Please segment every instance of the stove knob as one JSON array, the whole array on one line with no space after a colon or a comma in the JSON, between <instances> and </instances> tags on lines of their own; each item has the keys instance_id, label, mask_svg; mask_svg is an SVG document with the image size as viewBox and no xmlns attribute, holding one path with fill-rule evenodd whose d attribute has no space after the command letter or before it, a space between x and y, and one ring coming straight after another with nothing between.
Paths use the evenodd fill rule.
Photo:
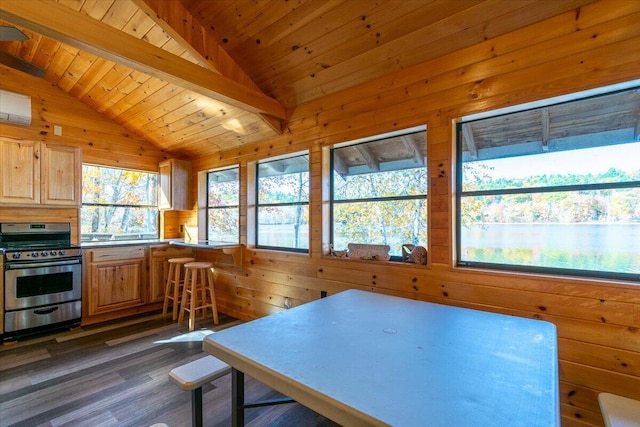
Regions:
<instances>
[{"instance_id":1,"label":"stove knob","mask_svg":"<svg viewBox=\"0 0 640 427\"><path fill-rule=\"evenodd\" d=\"M51 256L54 256L58 253L54 250L51 250L50 253Z\"/></svg>"},{"instance_id":2,"label":"stove knob","mask_svg":"<svg viewBox=\"0 0 640 427\"><path fill-rule=\"evenodd\" d=\"M13 259L19 259L21 257L21 253L17 252L15 253L13 253L12 256Z\"/></svg>"},{"instance_id":3,"label":"stove knob","mask_svg":"<svg viewBox=\"0 0 640 427\"><path fill-rule=\"evenodd\" d=\"M46 257L48 256L48 252L46 251L42 251L41 254L42 257Z\"/></svg>"},{"instance_id":4,"label":"stove knob","mask_svg":"<svg viewBox=\"0 0 640 427\"><path fill-rule=\"evenodd\" d=\"M35 251L31 254L32 258L37 258L39 255L39 253Z\"/></svg>"},{"instance_id":5,"label":"stove knob","mask_svg":"<svg viewBox=\"0 0 640 427\"><path fill-rule=\"evenodd\" d=\"M60 249L58 252L59 255L61 256L65 255L65 251L64 249Z\"/></svg>"}]
</instances>

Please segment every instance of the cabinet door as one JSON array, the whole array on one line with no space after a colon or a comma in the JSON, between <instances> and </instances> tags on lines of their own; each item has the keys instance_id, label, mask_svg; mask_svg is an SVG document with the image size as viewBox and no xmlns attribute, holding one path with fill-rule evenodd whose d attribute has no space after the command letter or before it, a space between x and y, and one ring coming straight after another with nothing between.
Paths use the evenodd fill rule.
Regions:
<instances>
[{"instance_id":1,"label":"cabinet door","mask_svg":"<svg viewBox=\"0 0 640 427\"><path fill-rule=\"evenodd\" d=\"M159 184L158 205L160 210L191 210L190 201L191 187L190 189L191 166L188 161L174 159L170 159L159 163Z\"/></svg>"},{"instance_id":2,"label":"cabinet door","mask_svg":"<svg viewBox=\"0 0 640 427\"><path fill-rule=\"evenodd\" d=\"M172 181L171 176L172 164L170 161L160 162L159 169L159 184L158 205L159 209L167 210L172 208Z\"/></svg>"},{"instance_id":3,"label":"cabinet door","mask_svg":"<svg viewBox=\"0 0 640 427\"><path fill-rule=\"evenodd\" d=\"M78 147L49 144L42 144L42 164L41 168L42 180L42 187L41 192L43 204L73 206L79 206L81 202L80 199L81 167L80 150Z\"/></svg>"},{"instance_id":4,"label":"cabinet door","mask_svg":"<svg viewBox=\"0 0 640 427\"><path fill-rule=\"evenodd\" d=\"M90 286L91 294L89 312L90 315L131 307L143 304L143 281L144 259L140 260L121 261L117 263L109 264L95 264L91 266L91 281Z\"/></svg>"},{"instance_id":5,"label":"cabinet door","mask_svg":"<svg viewBox=\"0 0 640 427\"><path fill-rule=\"evenodd\" d=\"M40 204L40 143L33 141L24 141L18 140L0 139L0 203L25 204Z\"/></svg>"},{"instance_id":6,"label":"cabinet door","mask_svg":"<svg viewBox=\"0 0 640 427\"><path fill-rule=\"evenodd\" d=\"M4 307L4 274L1 273L4 272L4 268L3 263L4 257L0 255L0 307ZM0 333L1 335L4 331L4 315L0 315Z\"/></svg>"},{"instance_id":7,"label":"cabinet door","mask_svg":"<svg viewBox=\"0 0 640 427\"><path fill-rule=\"evenodd\" d=\"M164 296L166 281L166 276L168 272L168 265L166 257L156 257L152 256L150 260L150 288L149 302L155 302L164 301Z\"/></svg>"},{"instance_id":8,"label":"cabinet door","mask_svg":"<svg viewBox=\"0 0 640 427\"><path fill-rule=\"evenodd\" d=\"M88 264L88 276L85 284L86 296L82 301L87 307L87 316L138 306L144 304L146 287L146 255L144 246L125 246L87 250L84 259Z\"/></svg>"},{"instance_id":9,"label":"cabinet door","mask_svg":"<svg viewBox=\"0 0 640 427\"><path fill-rule=\"evenodd\" d=\"M150 300L147 302L160 302L164 301L164 295L168 270L169 266L167 260L171 258L192 257L194 252L189 248L183 248L164 246L160 247L151 248L150 255L150 279L149 288L150 292L149 296Z\"/></svg>"}]
</instances>

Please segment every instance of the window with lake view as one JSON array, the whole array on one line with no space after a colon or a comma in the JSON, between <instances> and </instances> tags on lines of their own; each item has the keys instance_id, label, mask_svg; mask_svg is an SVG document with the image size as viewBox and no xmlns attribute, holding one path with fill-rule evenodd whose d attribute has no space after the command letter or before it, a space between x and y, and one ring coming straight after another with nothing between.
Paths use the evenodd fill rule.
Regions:
<instances>
[{"instance_id":1,"label":"window with lake view","mask_svg":"<svg viewBox=\"0 0 640 427\"><path fill-rule=\"evenodd\" d=\"M308 252L309 246L309 154L304 154L261 162L257 164L256 179L257 197L256 204L257 208L256 225L257 247L289 250L303 252Z\"/></svg>"},{"instance_id":2,"label":"window with lake view","mask_svg":"<svg viewBox=\"0 0 640 427\"><path fill-rule=\"evenodd\" d=\"M457 265L533 272L563 274L634 280L640 280L640 91L637 86L607 93L544 105L509 113L465 120L458 124L457 229Z\"/></svg>"},{"instance_id":3,"label":"window with lake view","mask_svg":"<svg viewBox=\"0 0 640 427\"><path fill-rule=\"evenodd\" d=\"M422 127L392 134L379 136L333 148L331 152L332 175L331 188L331 240L334 250L346 250L349 243L389 245L391 260L401 260L403 244L427 246L427 178L426 155L426 129Z\"/></svg>"},{"instance_id":4,"label":"window with lake view","mask_svg":"<svg viewBox=\"0 0 640 427\"><path fill-rule=\"evenodd\" d=\"M207 240L229 243L239 243L239 167L234 167L221 170L207 172Z\"/></svg>"}]
</instances>

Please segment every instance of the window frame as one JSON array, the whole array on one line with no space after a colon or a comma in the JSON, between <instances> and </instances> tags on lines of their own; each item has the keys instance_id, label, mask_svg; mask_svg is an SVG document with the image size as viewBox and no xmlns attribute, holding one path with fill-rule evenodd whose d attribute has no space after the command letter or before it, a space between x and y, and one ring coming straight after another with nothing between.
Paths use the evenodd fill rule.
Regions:
<instances>
[{"instance_id":1,"label":"window frame","mask_svg":"<svg viewBox=\"0 0 640 427\"><path fill-rule=\"evenodd\" d=\"M428 174L428 159L425 158L425 165L420 167L425 168L426 183L425 194L387 197L362 198L339 200L335 200L335 173L335 151L341 148L374 142L400 136L421 132L425 133L425 140L427 137L427 125L421 125L413 127L377 135L337 144L329 148L328 152L329 158L329 189L328 193L329 241L330 253L334 250L345 250L348 248L335 248L335 226L334 209L335 205L353 203L380 202L419 200L424 200L428 210L429 177ZM397 262L402 262L402 256L390 255L390 261ZM429 231L429 220L427 216L426 224L427 240ZM428 240L424 244L426 249L428 249ZM427 263L431 262L429 256ZM373 244L383 244L381 243L370 243ZM427 149L425 141L425 151ZM362 242L352 242L355 243L364 243Z\"/></svg>"},{"instance_id":2,"label":"window frame","mask_svg":"<svg viewBox=\"0 0 640 427\"><path fill-rule=\"evenodd\" d=\"M227 167L210 170L206 172L205 177L204 205L205 217L205 240L212 240L209 234L210 230L209 217L210 210L236 209L237 213L236 222L237 233L235 242L225 242L231 244L240 244L240 188L241 184L240 175L240 166L237 165ZM210 177L213 174L232 170L236 170L237 180L237 204L233 205L227 205L213 206L209 205L209 189Z\"/></svg>"},{"instance_id":3,"label":"window frame","mask_svg":"<svg viewBox=\"0 0 640 427\"><path fill-rule=\"evenodd\" d=\"M455 123L456 147L455 158L456 172L454 189L456 202L454 227L455 237L455 267L474 268L507 272L518 272L534 274L543 274L617 280L631 281L640 281L640 274L634 272L630 273L572 268L553 267L497 263L463 260L462 223L462 198L467 197L559 193L607 190L640 188L640 181L582 183L571 185L555 185L514 188L505 188L485 190L463 190L463 155L464 147L462 126L468 123L537 109L571 103L640 88L640 80L608 88L599 88L594 90L517 106L504 110L483 113L475 117L462 119ZM517 156L505 156L502 158L513 158ZM608 145L604 144L595 147L604 147Z\"/></svg>"},{"instance_id":4,"label":"window frame","mask_svg":"<svg viewBox=\"0 0 640 427\"><path fill-rule=\"evenodd\" d=\"M279 207L302 206L306 206L310 213L311 186L310 153L306 151L290 155L282 156L275 158L265 159L256 163L255 168L255 219L254 224L255 248L259 249L285 251L290 252L308 254L310 250L311 239L310 232L311 227L310 220L307 224L308 232L307 248L298 248L283 246L261 245L259 239L259 212L261 207ZM308 198L306 202L261 203L259 202L260 188L260 165L305 156L307 157L308 167L307 173L308 175Z\"/></svg>"},{"instance_id":5,"label":"window frame","mask_svg":"<svg viewBox=\"0 0 640 427\"><path fill-rule=\"evenodd\" d=\"M157 196L159 181L159 173L157 172L118 167L93 164L83 163L81 168L87 167L118 170L128 172L144 173L150 175L155 175L156 179L156 184L152 190L150 195L155 197L155 204L135 204L113 203L106 203L84 202L84 190L81 185L80 227L80 240L85 242L94 240L84 240L82 229L82 212L84 207L97 207L132 208L136 209L138 208L155 210L156 224L155 237L150 237L144 233L138 233L141 237L137 238L117 239L113 239L114 232L109 240L122 241L132 241L154 239L160 238L160 210L158 206L158 201ZM105 234L103 233L89 233L92 234ZM82 179L84 183L85 178L83 175Z\"/></svg>"}]
</instances>

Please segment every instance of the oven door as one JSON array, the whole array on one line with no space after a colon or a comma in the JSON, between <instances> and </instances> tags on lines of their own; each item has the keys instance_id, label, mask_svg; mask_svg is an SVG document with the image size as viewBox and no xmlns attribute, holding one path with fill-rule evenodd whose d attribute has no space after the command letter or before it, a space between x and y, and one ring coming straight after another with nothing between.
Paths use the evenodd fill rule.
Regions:
<instances>
[{"instance_id":1,"label":"oven door","mask_svg":"<svg viewBox=\"0 0 640 427\"><path fill-rule=\"evenodd\" d=\"M82 299L81 282L82 270L81 259L69 259L65 260L32 263L13 263L5 264L5 311L24 309Z\"/></svg>"}]
</instances>

